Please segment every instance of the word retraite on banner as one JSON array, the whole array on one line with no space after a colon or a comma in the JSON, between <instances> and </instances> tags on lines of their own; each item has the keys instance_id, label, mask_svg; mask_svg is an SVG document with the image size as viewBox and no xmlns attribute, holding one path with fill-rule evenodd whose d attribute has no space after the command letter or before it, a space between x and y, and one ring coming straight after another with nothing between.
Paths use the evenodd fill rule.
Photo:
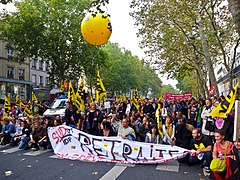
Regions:
<instances>
[{"instance_id":1,"label":"word retraite on banner","mask_svg":"<svg viewBox=\"0 0 240 180\"><path fill-rule=\"evenodd\" d=\"M129 164L152 164L161 163L173 160L184 157L188 152L188 150L180 147L167 145L147 143L138 142L122 139L118 137L111 137L93 136L78 130L64 125L62 125L57 127L49 128L48 131L49 138L53 148L56 155L63 158L75 160L101 161L108 162L117 162Z\"/></svg>"}]
</instances>

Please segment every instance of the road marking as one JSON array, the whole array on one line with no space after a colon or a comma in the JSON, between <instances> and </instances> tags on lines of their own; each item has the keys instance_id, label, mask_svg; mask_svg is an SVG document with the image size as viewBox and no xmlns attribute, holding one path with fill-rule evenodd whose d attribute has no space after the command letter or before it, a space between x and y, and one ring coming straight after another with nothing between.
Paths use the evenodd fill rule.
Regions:
<instances>
[{"instance_id":1,"label":"road marking","mask_svg":"<svg viewBox=\"0 0 240 180\"><path fill-rule=\"evenodd\" d=\"M9 147L11 145L9 144L5 145L0 145L0 150L2 148Z\"/></svg>"},{"instance_id":2,"label":"road marking","mask_svg":"<svg viewBox=\"0 0 240 180\"><path fill-rule=\"evenodd\" d=\"M178 172L179 170L179 165L178 161L174 160L175 161L170 161L170 162L159 164L156 168L156 170L168 171L173 172Z\"/></svg>"},{"instance_id":3,"label":"road marking","mask_svg":"<svg viewBox=\"0 0 240 180\"><path fill-rule=\"evenodd\" d=\"M110 180L108 179L114 180L128 167L133 167L136 165L134 164L122 164L118 163L110 170L101 178L99 179L102 180Z\"/></svg>"},{"instance_id":4,"label":"road marking","mask_svg":"<svg viewBox=\"0 0 240 180\"><path fill-rule=\"evenodd\" d=\"M19 147L15 147L13 148L12 148L0 151L0 152L4 152L2 153L6 154L12 153L23 150L18 148Z\"/></svg>"},{"instance_id":5,"label":"road marking","mask_svg":"<svg viewBox=\"0 0 240 180\"><path fill-rule=\"evenodd\" d=\"M49 156L50 158L57 159L63 159L63 158L56 155L51 155L53 156Z\"/></svg>"},{"instance_id":6,"label":"road marking","mask_svg":"<svg viewBox=\"0 0 240 180\"><path fill-rule=\"evenodd\" d=\"M36 156L44 153L52 151L51 149L46 149L48 150L42 150L32 151L22 154L25 155L32 156Z\"/></svg>"}]
</instances>

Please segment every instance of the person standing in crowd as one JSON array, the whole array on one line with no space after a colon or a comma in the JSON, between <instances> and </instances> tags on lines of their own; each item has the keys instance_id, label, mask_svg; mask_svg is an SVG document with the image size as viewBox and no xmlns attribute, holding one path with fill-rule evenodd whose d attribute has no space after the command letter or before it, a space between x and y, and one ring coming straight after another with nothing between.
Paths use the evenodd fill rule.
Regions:
<instances>
[{"instance_id":1,"label":"person standing in crowd","mask_svg":"<svg viewBox=\"0 0 240 180\"><path fill-rule=\"evenodd\" d=\"M232 150L234 145L232 142L226 141L225 140L225 132L222 130L217 129L215 132L215 139L216 141L214 145L213 152L213 159L218 159L225 160L226 164L226 169L225 171L221 173L213 172L213 175L215 179L219 180L223 180L227 179L232 175L231 166L231 159L235 159L234 154L234 152Z\"/></svg>"},{"instance_id":2,"label":"person standing in crowd","mask_svg":"<svg viewBox=\"0 0 240 180\"><path fill-rule=\"evenodd\" d=\"M145 142L148 143L161 144L163 143L163 139L161 137L158 133L157 126L154 124L153 123L150 127L150 133L149 131L146 135Z\"/></svg>"},{"instance_id":3,"label":"person standing in crowd","mask_svg":"<svg viewBox=\"0 0 240 180\"><path fill-rule=\"evenodd\" d=\"M189 165L193 165L197 163L203 162L202 166L204 167L207 173L210 173L210 165L212 158L212 142L209 137L205 136L202 135L201 129L197 128L194 128L192 132L193 139L191 141L190 146L191 152L190 150L190 155L188 159L188 163Z\"/></svg>"},{"instance_id":4,"label":"person standing in crowd","mask_svg":"<svg viewBox=\"0 0 240 180\"><path fill-rule=\"evenodd\" d=\"M8 118L5 118L3 121L2 132L1 130L0 136L1 140L0 140L1 145L5 145L10 143L11 139L14 137L15 129L14 124L12 124Z\"/></svg>"},{"instance_id":5,"label":"person standing in crowd","mask_svg":"<svg viewBox=\"0 0 240 180\"><path fill-rule=\"evenodd\" d=\"M84 126L83 129L88 133L94 135L99 135L100 129L100 125L103 119L103 116L100 110L98 109L97 108L95 103L91 103L90 105L90 109L86 116L86 118L84 122Z\"/></svg>"},{"instance_id":6,"label":"person standing in crowd","mask_svg":"<svg viewBox=\"0 0 240 180\"><path fill-rule=\"evenodd\" d=\"M153 108L153 107L148 98L145 98L145 103L143 109L143 115L146 115L151 116L154 109Z\"/></svg>"},{"instance_id":7,"label":"person standing in crowd","mask_svg":"<svg viewBox=\"0 0 240 180\"><path fill-rule=\"evenodd\" d=\"M166 118L166 122L167 123L163 124L163 142L166 144L170 145L174 145L175 137L175 126L172 121L172 118L169 116L167 116Z\"/></svg>"},{"instance_id":8,"label":"person standing in crowd","mask_svg":"<svg viewBox=\"0 0 240 180\"><path fill-rule=\"evenodd\" d=\"M121 102L119 108L117 110L118 115L118 119L122 120L126 113L126 109L127 107L125 103L123 102Z\"/></svg>"},{"instance_id":9,"label":"person standing in crowd","mask_svg":"<svg viewBox=\"0 0 240 180\"><path fill-rule=\"evenodd\" d=\"M73 106L72 102L68 102L70 101L66 102L65 118L65 122L67 126L72 126L70 127L76 128L77 122L78 124L79 117L77 113L77 108L74 106Z\"/></svg>"},{"instance_id":10,"label":"person standing in crowd","mask_svg":"<svg viewBox=\"0 0 240 180\"><path fill-rule=\"evenodd\" d=\"M122 123L118 130L118 134L117 136L122 138L125 139L134 140L134 141L136 140L136 136L134 130L130 127L129 126L129 122L127 118L124 118L122 121Z\"/></svg>"},{"instance_id":11,"label":"person standing in crowd","mask_svg":"<svg viewBox=\"0 0 240 180\"><path fill-rule=\"evenodd\" d=\"M198 105L195 99L192 99L189 107L188 108L188 122L186 122L192 125L196 128L197 127L197 123L198 109Z\"/></svg>"},{"instance_id":12,"label":"person standing in crowd","mask_svg":"<svg viewBox=\"0 0 240 180\"><path fill-rule=\"evenodd\" d=\"M201 116L203 124L202 122L202 134L209 137L210 138L213 143L214 141L214 134L215 128L214 123L214 119L211 117L210 116L211 111L215 108L214 107L212 104L212 100L210 99L206 99L205 104L206 104L204 108L203 109Z\"/></svg>"}]
</instances>

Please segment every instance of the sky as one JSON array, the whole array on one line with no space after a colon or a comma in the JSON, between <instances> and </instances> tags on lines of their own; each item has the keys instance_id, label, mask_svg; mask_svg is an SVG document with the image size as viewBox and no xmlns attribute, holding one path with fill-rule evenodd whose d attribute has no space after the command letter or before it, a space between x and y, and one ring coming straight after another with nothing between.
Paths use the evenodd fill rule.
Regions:
<instances>
[{"instance_id":1,"label":"sky","mask_svg":"<svg viewBox=\"0 0 240 180\"><path fill-rule=\"evenodd\" d=\"M134 26L134 22L133 18L129 15L129 12L131 12L130 6L131 2L131 0L109 0L109 4L106 9L107 13L110 14L110 19L112 26L112 34L109 40L111 42L117 43L122 47L132 52L132 54L137 56L140 58L144 58L144 51L140 48L139 47L139 43L140 39L139 39L136 34L137 32L137 28L138 27ZM170 84L174 87L176 88L177 81L172 79L167 79L166 77L162 76L159 78L162 80L163 84ZM4 8L11 9L13 9L13 5L10 4L6 5L8 6L0 5L0 11Z\"/></svg>"}]
</instances>

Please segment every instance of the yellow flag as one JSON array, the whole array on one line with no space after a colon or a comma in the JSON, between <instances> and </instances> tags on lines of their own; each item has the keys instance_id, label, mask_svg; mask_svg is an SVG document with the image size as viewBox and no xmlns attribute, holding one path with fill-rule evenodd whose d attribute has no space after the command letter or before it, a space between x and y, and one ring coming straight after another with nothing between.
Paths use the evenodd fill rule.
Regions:
<instances>
[{"instance_id":1,"label":"yellow flag","mask_svg":"<svg viewBox=\"0 0 240 180\"><path fill-rule=\"evenodd\" d=\"M104 86L101 78L100 75L99 70L97 76L97 80L96 95L96 99L97 101L102 99L102 97L106 95L106 90Z\"/></svg>"},{"instance_id":2,"label":"yellow flag","mask_svg":"<svg viewBox=\"0 0 240 180\"><path fill-rule=\"evenodd\" d=\"M60 92L64 92L65 90L64 86L64 82L65 81L61 80L60 85Z\"/></svg>"},{"instance_id":3,"label":"yellow flag","mask_svg":"<svg viewBox=\"0 0 240 180\"><path fill-rule=\"evenodd\" d=\"M32 102L29 100L24 110L24 112L27 116L28 117L32 115L33 114L32 109L33 109L32 106Z\"/></svg>"},{"instance_id":4,"label":"yellow flag","mask_svg":"<svg viewBox=\"0 0 240 180\"><path fill-rule=\"evenodd\" d=\"M164 99L162 95L160 97L159 95L158 101L163 101Z\"/></svg>"},{"instance_id":5,"label":"yellow flag","mask_svg":"<svg viewBox=\"0 0 240 180\"><path fill-rule=\"evenodd\" d=\"M139 98L137 89L136 89L133 96L132 101L133 105L138 109L139 109Z\"/></svg>"},{"instance_id":6,"label":"yellow flag","mask_svg":"<svg viewBox=\"0 0 240 180\"><path fill-rule=\"evenodd\" d=\"M72 81L69 82L68 91L68 100L74 104L76 99L75 91L74 90L72 85Z\"/></svg>"},{"instance_id":7,"label":"yellow flag","mask_svg":"<svg viewBox=\"0 0 240 180\"><path fill-rule=\"evenodd\" d=\"M10 97L6 96L5 95L4 102L4 113L3 118L5 119L6 118L10 119L10 112L11 108L10 101Z\"/></svg>"},{"instance_id":8,"label":"yellow flag","mask_svg":"<svg viewBox=\"0 0 240 180\"><path fill-rule=\"evenodd\" d=\"M85 106L84 101L84 81L82 80L78 87L78 89L76 93L76 106L79 110L84 111Z\"/></svg>"},{"instance_id":9,"label":"yellow flag","mask_svg":"<svg viewBox=\"0 0 240 180\"><path fill-rule=\"evenodd\" d=\"M236 97L237 90L239 82L238 84L237 82L237 84L225 98L216 108L214 108L210 114L210 116L215 117L227 118L227 117L231 110L235 101Z\"/></svg>"},{"instance_id":10,"label":"yellow flag","mask_svg":"<svg viewBox=\"0 0 240 180\"><path fill-rule=\"evenodd\" d=\"M160 106L161 108L160 104L158 104L158 108L156 114L157 121L157 125L159 133L159 135L161 135L163 137L162 122L161 111Z\"/></svg>"},{"instance_id":11,"label":"yellow flag","mask_svg":"<svg viewBox=\"0 0 240 180\"><path fill-rule=\"evenodd\" d=\"M32 93L32 101L37 101L38 103L38 100L35 94L34 93L33 91Z\"/></svg>"},{"instance_id":12,"label":"yellow flag","mask_svg":"<svg viewBox=\"0 0 240 180\"><path fill-rule=\"evenodd\" d=\"M22 96L18 95L16 97L16 105L20 107L20 108L24 108L25 107L21 99L21 97Z\"/></svg>"}]
</instances>

